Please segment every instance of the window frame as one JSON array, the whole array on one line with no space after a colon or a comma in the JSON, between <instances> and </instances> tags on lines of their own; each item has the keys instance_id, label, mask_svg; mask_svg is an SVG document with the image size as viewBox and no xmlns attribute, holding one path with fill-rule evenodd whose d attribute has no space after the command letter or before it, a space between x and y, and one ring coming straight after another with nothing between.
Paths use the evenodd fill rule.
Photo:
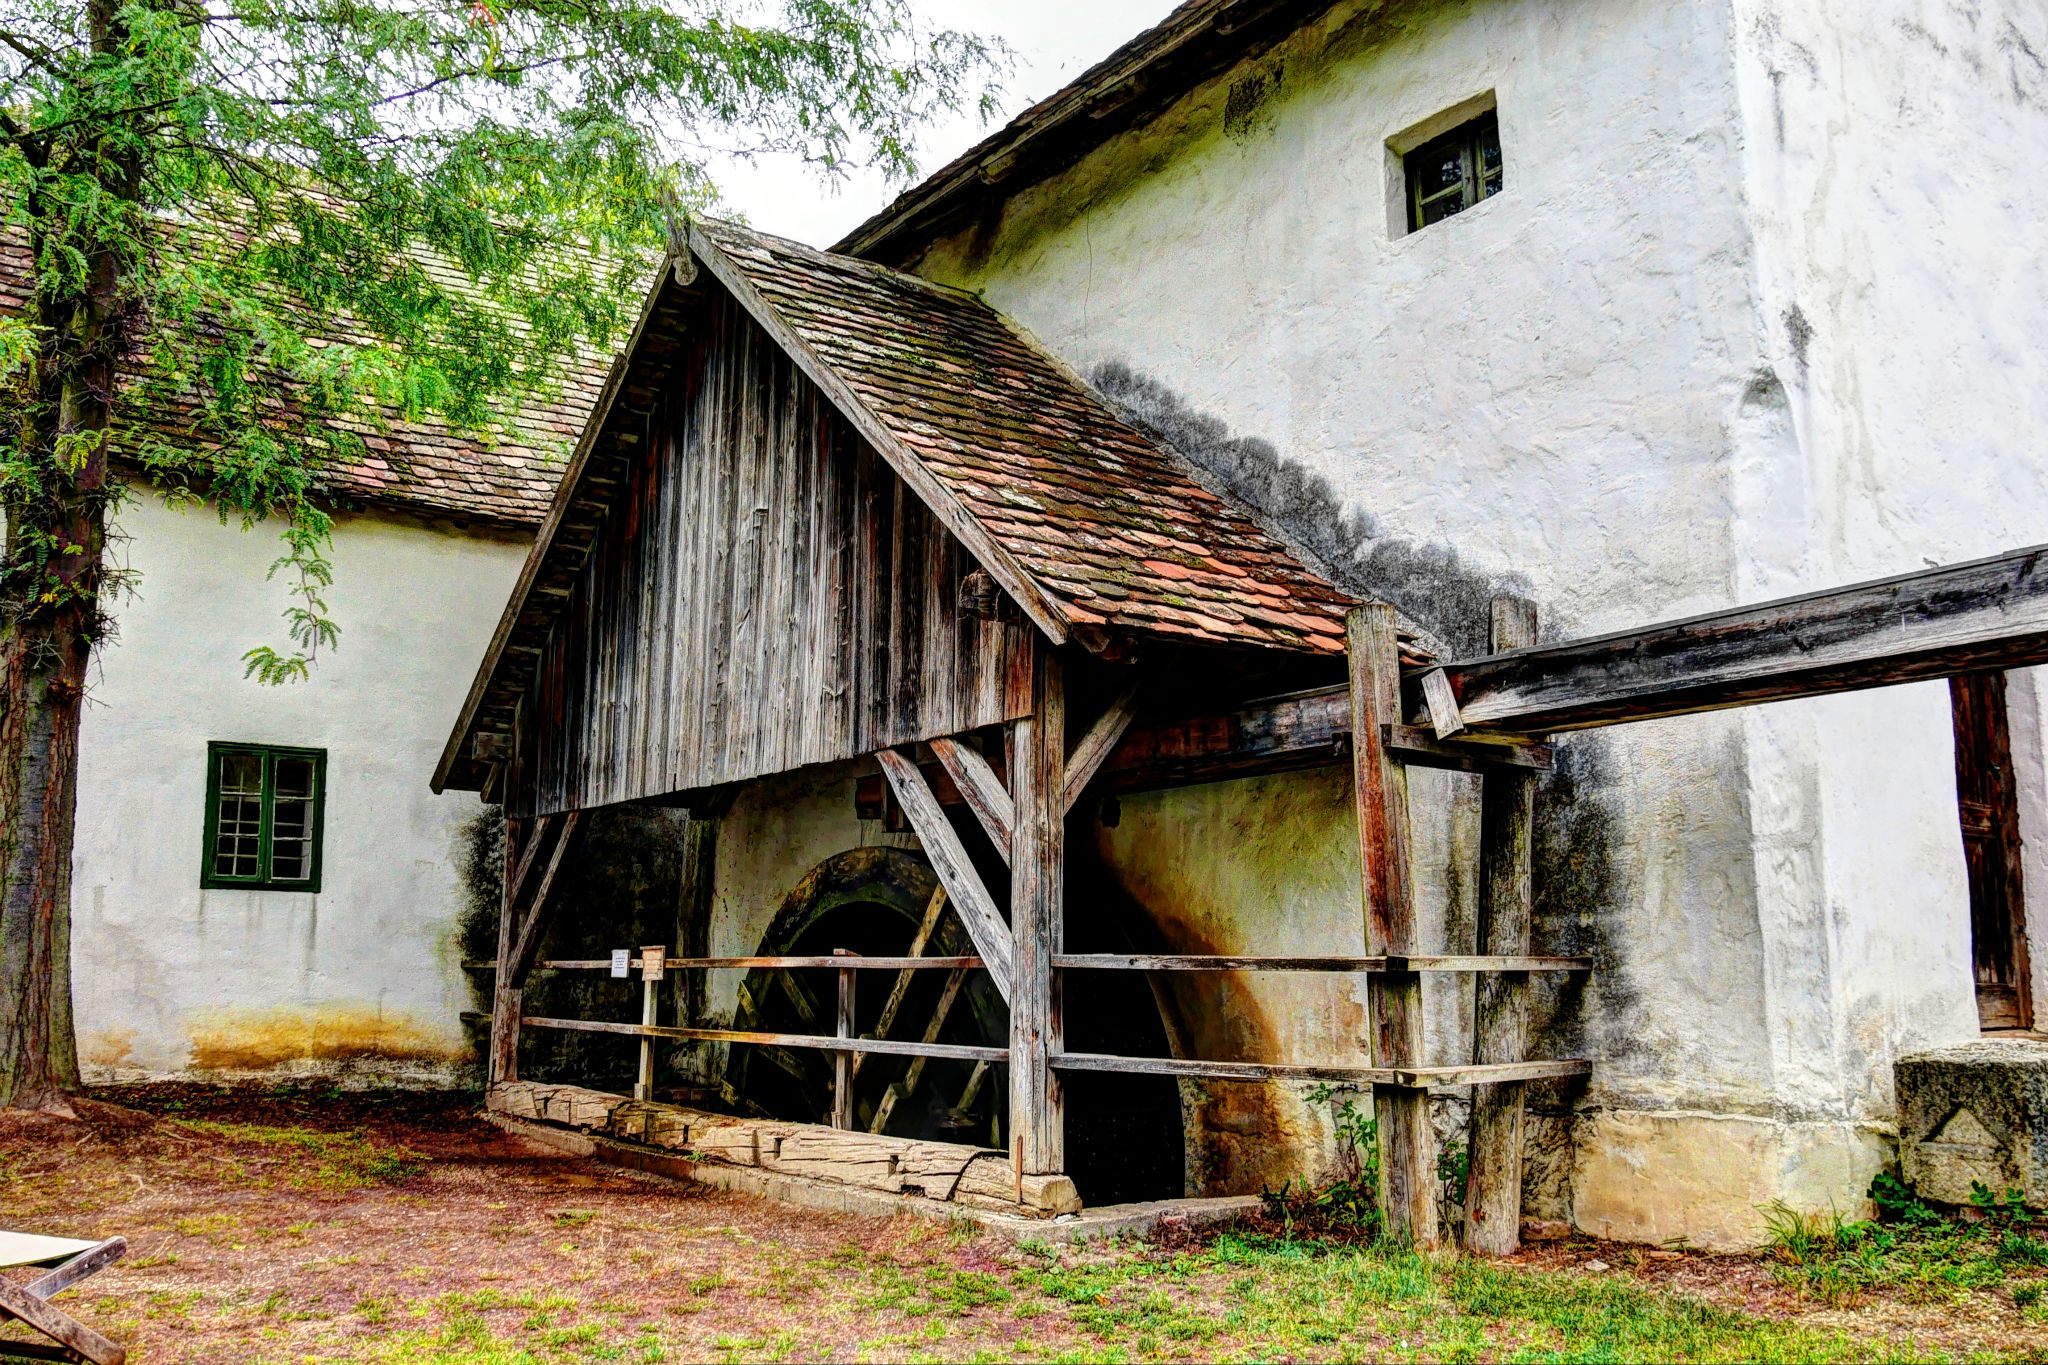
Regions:
<instances>
[{"instance_id":1,"label":"window frame","mask_svg":"<svg viewBox=\"0 0 2048 1365\"><path fill-rule=\"evenodd\" d=\"M1406 205L1407 232L1408 236L1466 212L1505 191L1505 149L1501 142L1497 108L1489 107L1400 153ZM1459 184L1424 194L1420 176L1421 163L1432 158L1428 154L1448 146L1456 148L1463 173ZM1464 196L1462 208L1432 222L1423 221L1425 207L1454 193ZM1500 164L1493 173L1485 170L1482 151L1489 133L1495 146L1500 148ZM1488 182L1497 175L1501 186L1489 191Z\"/></svg>"},{"instance_id":2,"label":"window frame","mask_svg":"<svg viewBox=\"0 0 2048 1365\"><path fill-rule=\"evenodd\" d=\"M231 741L209 741L207 748L206 802L201 877L202 889L263 890L319 893L323 871L324 816L327 750L318 748ZM228 876L217 872L222 759L231 754L254 754L262 760L262 777L258 839L258 873L253 877ZM306 759L313 764L308 877L280 880L272 876L272 839L276 795L275 776L278 759Z\"/></svg>"}]
</instances>

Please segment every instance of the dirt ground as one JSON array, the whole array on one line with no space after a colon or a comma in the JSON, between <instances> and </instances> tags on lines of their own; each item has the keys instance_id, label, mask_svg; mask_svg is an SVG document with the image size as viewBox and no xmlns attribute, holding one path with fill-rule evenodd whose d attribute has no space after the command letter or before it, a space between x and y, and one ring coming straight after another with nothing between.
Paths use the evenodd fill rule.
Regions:
<instances>
[{"instance_id":1,"label":"dirt ground","mask_svg":"<svg viewBox=\"0 0 2048 1365\"><path fill-rule=\"evenodd\" d=\"M162 1086L106 1092L75 1120L0 1114L0 1225L72 1236L126 1235L129 1257L58 1302L129 1345L133 1362L497 1362L754 1360L1497 1359L2048 1359L2048 1332L2032 1295L2013 1286L1940 1299L1875 1296L1832 1308L1788 1288L1761 1258L1677 1254L1582 1241L1539 1245L1505 1266L1404 1253L1302 1246L1264 1229L1081 1250L1014 1244L964 1225L830 1215L664 1181L532 1146L481 1122L472 1095L238 1091Z\"/></svg>"}]
</instances>

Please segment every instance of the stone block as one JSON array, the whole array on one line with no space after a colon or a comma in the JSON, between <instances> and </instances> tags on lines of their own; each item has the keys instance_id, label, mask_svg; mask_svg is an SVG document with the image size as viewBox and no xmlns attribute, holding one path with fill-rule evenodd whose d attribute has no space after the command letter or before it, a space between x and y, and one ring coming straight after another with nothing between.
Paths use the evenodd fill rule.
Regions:
<instances>
[{"instance_id":1,"label":"stone block","mask_svg":"<svg viewBox=\"0 0 2048 1365\"><path fill-rule=\"evenodd\" d=\"M2048 1206L2048 1042L2022 1039L1984 1039L1901 1057L1895 1064L1903 1175L1922 1199L1963 1206L1971 1202L1973 1182L1982 1184L1998 1197L2017 1187L2031 1206Z\"/></svg>"}]
</instances>

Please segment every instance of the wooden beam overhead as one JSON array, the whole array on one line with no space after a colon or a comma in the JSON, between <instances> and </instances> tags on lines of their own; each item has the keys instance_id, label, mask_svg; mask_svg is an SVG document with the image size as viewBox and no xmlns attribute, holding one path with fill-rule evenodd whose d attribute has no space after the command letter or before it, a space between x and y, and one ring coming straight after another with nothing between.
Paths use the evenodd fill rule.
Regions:
<instances>
[{"instance_id":1,"label":"wooden beam overhead","mask_svg":"<svg viewBox=\"0 0 2048 1365\"><path fill-rule=\"evenodd\" d=\"M1005 923L954 830L915 762L896 750L882 750L875 755L904 812L1004 1000L1012 1000L1012 951L1010 926Z\"/></svg>"},{"instance_id":2,"label":"wooden beam overhead","mask_svg":"<svg viewBox=\"0 0 2048 1365\"><path fill-rule=\"evenodd\" d=\"M2032 547L1997 556L1566 643L1528 648L1444 665L1465 725L1531 733L1577 729L2048 662L2048 547Z\"/></svg>"}]
</instances>

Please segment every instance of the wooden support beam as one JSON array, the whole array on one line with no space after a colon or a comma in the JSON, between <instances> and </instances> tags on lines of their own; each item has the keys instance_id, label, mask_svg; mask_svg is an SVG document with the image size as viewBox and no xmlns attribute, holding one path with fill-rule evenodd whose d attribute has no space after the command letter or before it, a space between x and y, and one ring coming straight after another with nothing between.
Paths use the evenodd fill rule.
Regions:
<instances>
[{"instance_id":1,"label":"wooden support beam","mask_svg":"<svg viewBox=\"0 0 2048 1365\"><path fill-rule=\"evenodd\" d=\"M1010 1132L1013 1158L1019 1177L1055 1173L1065 1169L1062 1085L1046 1059L1062 1049L1060 998L1050 959L1063 948L1063 887L1066 743L1063 677L1059 657L1041 643L1034 642L1032 714L1011 723L1010 740L1012 794L1015 812L1011 864L1011 919L1015 988L1011 996Z\"/></svg>"},{"instance_id":2,"label":"wooden support beam","mask_svg":"<svg viewBox=\"0 0 2048 1365\"><path fill-rule=\"evenodd\" d=\"M1004 1000L1014 1000L1011 931L1002 918L954 830L916 764L900 752L885 749L875 755L911 825Z\"/></svg>"},{"instance_id":3,"label":"wooden support beam","mask_svg":"<svg viewBox=\"0 0 2048 1365\"><path fill-rule=\"evenodd\" d=\"M547 915L551 909L560 874L585 818L585 812L578 810L559 815L541 817L542 822L558 822L560 827L544 868L532 889L531 898L524 910L516 940L507 961L500 971L500 979L515 989L522 988L537 955Z\"/></svg>"},{"instance_id":4,"label":"wooden support beam","mask_svg":"<svg viewBox=\"0 0 2048 1365\"><path fill-rule=\"evenodd\" d=\"M1466 728L1456 696L1442 668L1430 668L1421 675L1420 687L1429 718L1434 738L1440 741L1448 739Z\"/></svg>"},{"instance_id":5,"label":"wooden support beam","mask_svg":"<svg viewBox=\"0 0 2048 1365\"><path fill-rule=\"evenodd\" d=\"M35 1298L47 1300L63 1290L92 1276L121 1258L129 1248L125 1237L115 1236L80 1252L23 1286L24 1290Z\"/></svg>"},{"instance_id":6,"label":"wooden support beam","mask_svg":"<svg viewBox=\"0 0 2048 1365\"><path fill-rule=\"evenodd\" d=\"M841 1051L834 1055L833 1105L831 1126L845 1131L854 1128L853 1053ZM852 1040L856 1031L855 970L842 967L837 974L837 1007L835 1017L835 1034L841 1040Z\"/></svg>"},{"instance_id":7,"label":"wooden support beam","mask_svg":"<svg viewBox=\"0 0 2048 1365\"><path fill-rule=\"evenodd\" d=\"M0 1276L0 1322L12 1317L73 1354L45 1358L80 1360L99 1365L123 1365L126 1359L125 1348L40 1298L31 1294L22 1286Z\"/></svg>"},{"instance_id":8,"label":"wooden support beam","mask_svg":"<svg viewBox=\"0 0 2048 1365\"><path fill-rule=\"evenodd\" d=\"M1050 1059L1055 1069L1243 1081L1311 1080L1342 1084L1374 1086L1377 1106L1382 1088L1412 1090L1419 1101L1427 1087L1490 1086L1588 1074L1591 1064L1579 1059L1528 1062L1497 1066L1388 1067L1217 1061L1175 1058L1128 1057L1098 1054L1062 1053ZM1434 1166L1428 1174L1433 1187Z\"/></svg>"},{"instance_id":9,"label":"wooden support beam","mask_svg":"<svg viewBox=\"0 0 2048 1365\"><path fill-rule=\"evenodd\" d=\"M905 967L900 969L875 1026L872 1037L887 1038L914 979L915 968ZM934 889L908 950L908 957L919 958L935 933L946 903L946 892L942 885ZM853 1070L857 1077L865 1058L865 1054L854 1057Z\"/></svg>"},{"instance_id":10,"label":"wooden support beam","mask_svg":"<svg viewBox=\"0 0 2048 1365\"><path fill-rule=\"evenodd\" d=\"M1451 740L1440 740L1427 728L1395 725L1383 727L1384 744L1393 755L1406 765L1478 773L1484 773L1496 767L1513 767L1535 772L1550 771L1554 765L1554 747L1517 736L1474 736L1470 730Z\"/></svg>"},{"instance_id":11,"label":"wooden support beam","mask_svg":"<svg viewBox=\"0 0 2048 1365\"><path fill-rule=\"evenodd\" d=\"M1531 733L1561 731L2048 662L2048 547L2034 547L1998 556L1561 644L1519 649L1444 666L1467 725Z\"/></svg>"},{"instance_id":12,"label":"wooden support beam","mask_svg":"<svg viewBox=\"0 0 2048 1365\"><path fill-rule=\"evenodd\" d=\"M1226 970L1333 972L1434 972L1438 973L1581 972L1592 970L1593 960L1590 956L1470 955L1388 956L1268 956L1129 954L1056 954L1053 959L1054 968L1073 970L1207 971Z\"/></svg>"},{"instance_id":13,"label":"wooden support beam","mask_svg":"<svg viewBox=\"0 0 2048 1365\"><path fill-rule=\"evenodd\" d=\"M1382 727L1399 721L1400 669L1394 608L1383 603L1355 608L1347 618L1355 789L1366 938L1371 953L1406 956L1414 948L1414 920L1408 844L1406 772L1386 748ZM1391 1234L1426 1250L1437 1245L1435 1148L1426 1095L1401 1085L1376 1083L1372 1092L1380 1153L1381 1204ZM1396 1071L1420 1065L1424 1045L1421 980L1414 972L1382 972L1368 978L1368 1003L1376 1066Z\"/></svg>"},{"instance_id":14,"label":"wooden support beam","mask_svg":"<svg viewBox=\"0 0 2048 1365\"><path fill-rule=\"evenodd\" d=\"M518 905L513 894L518 882L517 871L534 841L530 821L506 815L504 819L500 922L496 956L487 1071L488 1083L517 1081L517 1062L522 994L510 981L507 967L518 939L519 927Z\"/></svg>"},{"instance_id":15,"label":"wooden support beam","mask_svg":"<svg viewBox=\"0 0 2048 1365\"><path fill-rule=\"evenodd\" d=\"M1137 715L1142 680L1134 676L1067 756L1063 790L1063 811L1071 811L1105 762L1116 749Z\"/></svg>"},{"instance_id":16,"label":"wooden support beam","mask_svg":"<svg viewBox=\"0 0 2048 1365\"><path fill-rule=\"evenodd\" d=\"M630 1036L733 1043L787 1048L796 1047L832 1052L864 1052L907 1057L928 1057L959 1061L1003 1063L1009 1058L1007 1048L888 1040L706 1028L679 1028L599 1021L535 1017L524 1020L526 1027Z\"/></svg>"},{"instance_id":17,"label":"wooden support beam","mask_svg":"<svg viewBox=\"0 0 2048 1365\"><path fill-rule=\"evenodd\" d=\"M921 1080L927 1058L920 1056L911 1061L902 1081L890 1087L877 1108L869 1130L878 1134L883 1132L896 1106L914 1094ZM949 975L942 987L940 998L920 1040L924 1044L936 1044L966 979L964 971L955 971Z\"/></svg>"},{"instance_id":18,"label":"wooden support beam","mask_svg":"<svg viewBox=\"0 0 2048 1365\"><path fill-rule=\"evenodd\" d=\"M975 816L1005 861L1011 857L1011 833L1014 817L1010 794L985 758L977 751L955 738L947 737L930 741L930 746L962 799Z\"/></svg>"},{"instance_id":19,"label":"wooden support beam","mask_svg":"<svg viewBox=\"0 0 2048 1365\"><path fill-rule=\"evenodd\" d=\"M1511 956L1529 953L1533 894L1533 809L1536 778L1533 772L1500 766L1482 778L1478 946L1483 953ZM1512 1255L1519 1246L1525 1098L1522 1083L1498 1085L1475 1092L1469 1120L1464 1245L1471 1252L1493 1255ZM1478 978L1473 1062L1482 1065L1515 1064L1527 1058L1528 973L1507 972ZM1498 653L1533 645L1538 637L1535 605L1527 600L1503 597L1492 602L1491 647Z\"/></svg>"}]
</instances>

